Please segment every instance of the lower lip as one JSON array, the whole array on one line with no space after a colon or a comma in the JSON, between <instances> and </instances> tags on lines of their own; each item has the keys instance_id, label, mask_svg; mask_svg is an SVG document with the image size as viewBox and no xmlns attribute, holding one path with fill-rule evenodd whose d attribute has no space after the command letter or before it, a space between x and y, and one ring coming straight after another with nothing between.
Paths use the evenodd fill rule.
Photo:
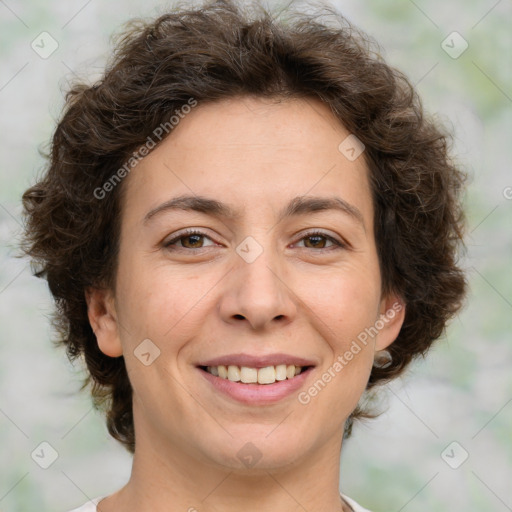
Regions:
<instances>
[{"instance_id":1,"label":"lower lip","mask_svg":"<svg viewBox=\"0 0 512 512\"><path fill-rule=\"evenodd\" d=\"M272 384L246 384L229 380L215 376L200 368L196 368L203 376L210 383L220 392L244 404L259 405L271 404L283 399L291 395L304 385L306 380L312 372L313 367L310 367L293 378L281 381L277 381Z\"/></svg>"}]
</instances>

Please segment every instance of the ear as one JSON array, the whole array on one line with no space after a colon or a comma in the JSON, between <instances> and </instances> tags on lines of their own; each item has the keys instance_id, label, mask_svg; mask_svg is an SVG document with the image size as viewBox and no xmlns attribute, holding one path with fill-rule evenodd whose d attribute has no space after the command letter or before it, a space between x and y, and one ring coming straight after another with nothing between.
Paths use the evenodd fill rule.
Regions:
<instances>
[{"instance_id":1,"label":"ear","mask_svg":"<svg viewBox=\"0 0 512 512\"><path fill-rule=\"evenodd\" d=\"M404 300L396 294L390 293L381 300L379 311L380 315L377 321L380 328L376 338L375 349L377 351L383 350L393 343L398 336L404 320L406 308Z\"/></svg>"},{"instance_id":2,"label":"ear","mask_svg":"<svg viewBox=\"0 0 512 512\"><path fill-rule=\"evenodd\" d=\"M94 288L88 288L85 292L86 301L88 310L88 316L90 324L96 336L99 349L106 355L112 357L119 357L123 353L118 331L117 318L114 299L110 290Z\"/></svg>"}]
</instances>

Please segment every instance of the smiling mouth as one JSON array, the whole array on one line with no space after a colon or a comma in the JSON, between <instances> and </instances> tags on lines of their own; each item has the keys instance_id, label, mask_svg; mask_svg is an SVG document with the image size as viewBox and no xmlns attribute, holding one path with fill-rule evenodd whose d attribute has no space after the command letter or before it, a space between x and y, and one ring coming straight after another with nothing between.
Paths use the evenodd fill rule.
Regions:
<instances>
[{"instance_id":1,"label":"smiling mouth","mask_svg":"<svg viewBox=\"0 0 512 512\"><path fill-rule=\"evenodd\" d=\"M260 368L232 365L206 366L199 366L200 369L216 377L234 382L246 384L265 385L273 384L277 382L294 379L297 376L313 368L313 366L299 366L282 364L284 365L269 366Z\"/></svg>"}]
</instances>

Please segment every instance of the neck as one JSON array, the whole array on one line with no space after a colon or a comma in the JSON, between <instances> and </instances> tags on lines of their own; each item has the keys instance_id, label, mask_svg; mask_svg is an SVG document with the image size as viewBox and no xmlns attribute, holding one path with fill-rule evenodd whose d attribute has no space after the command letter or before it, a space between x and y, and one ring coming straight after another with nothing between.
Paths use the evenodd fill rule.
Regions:
<instances>
[{"instance_id":1,"label":"neck","mask_svg":"<svg viewBox=\"0 0 512 512\"><path fill-rule=\"evenodd\" d=\"M169 444L169 440L159 440L153 431L152 436L138 436L130 480L121 490L100 502L97 512L112 512L119 509L128 512L172 512L177 511L200 512L233 512L241 510L245 512L259 512L263 510L278 510L282 512L330 512L351 511L350 507L342 501L339 491L339 468L341 449L341 437L329 439L321 445L312 446L308 453L303 454L284 466L275 463L260 467L244 468L219 464L195 453L187 446Z\"/></svg>"}]
</instances>

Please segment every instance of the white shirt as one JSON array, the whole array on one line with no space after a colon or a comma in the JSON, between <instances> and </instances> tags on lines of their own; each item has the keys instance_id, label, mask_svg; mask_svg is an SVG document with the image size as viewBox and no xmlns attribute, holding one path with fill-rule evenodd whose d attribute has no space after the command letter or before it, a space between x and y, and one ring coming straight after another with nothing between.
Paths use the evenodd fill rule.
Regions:
<instances>
[{"instance_id":1,"label":"white shirt","mask_svg":"<svg viewBox=\"0 0 512 512\"><path fill-rule=\"evenodd\" d=\"M102 496L91 500L82 506L74 509L68 512L97 512L97 508L96 505L103 499L107 496ZM351 505L355 512L371 512L357 504L354 500L344 495L342 495L345 500Z\"/></svg>"}]
</instances>

